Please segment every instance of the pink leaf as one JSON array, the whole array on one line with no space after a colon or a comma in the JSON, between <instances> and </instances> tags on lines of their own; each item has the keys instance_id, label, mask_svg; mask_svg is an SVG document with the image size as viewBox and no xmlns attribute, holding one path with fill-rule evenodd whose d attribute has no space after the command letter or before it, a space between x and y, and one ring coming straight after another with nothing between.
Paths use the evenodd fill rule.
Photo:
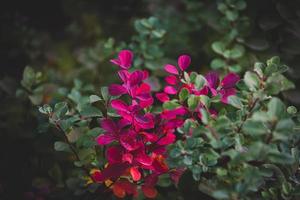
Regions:
<instances>
[{"instance_id":1,"label":"pink leaf","mask_svg":"<svg viewBox=\"0 0 300 200\"><path fill-rule=\"evenodd\" d=\"M133 155L129 153L125 153L127 154L123 154L122 159L123 163L124 162L132 163L133 159Z\"/></svg>"},{"instance_id":2,"label":"pink leaf","mask_svg":"<svg viewBox=\"0 0 300 200\"><path fill-rule=\"evenodd\" d=\"M129 50L122 50L118 55L118 59L112 59L111 61L112 63L117 65L121 67L123 69L127 69L131 67L133 57L133 53Z\"/></svg>"},{"instance_id":3,"label":"pink leaf","mask_svg":"<svg viewBox=\"0 0 300 200\"><path fill-rule=\"evenodd\" d=\"M166 64L164 68L165 70L165 71L171 74L178 75L179 74L177 68L175 66L168 64L167 65Z\"/></svg>"},{"instance_id":4,"label":"pink leaf","mask_svg":"<svg viewBox=\"0 0 300 200\"><path fill-rule=\"evenodd\" d=\"M221 102L226 103L227 105L228 101L228 97L231 96L232 96L236 94L236 89L234 88L230 88L226 89L222 89L220 90L221 98Z\"/></svg>"},{"instance_id":5,"label":"pink leaf","mask_svg":"<svg viewBox=\"0 0 300 200\"><path fill-rule=\"evenodd\" d=\"M172 86L166 86L164 89L164 91L165 93L173 95L177 93L177 90Z\"/></svg>"},{"instance_id":6,"label":"pink leaf","mask_svg":"<svg viewBox=\"0 0 300 200\"><path fill-rule=\"evenodd\" d=\"M118 70L118 74L121 79L124 83L127 82L128 78L129 80L130 74L128 71L124 70L120 70L119 72Z\"/></svg>"},{"instance_id":7,"label":"pink leaf","mask_svg":"<svg viewBox=\"0 0 300 200\"><path fill-rule=\"evenodd\" d=\"M217 89L217 88L219 85L219 76L217 72L209 72L205 77L208 83L208 86L213 89Z\"/></svg>"},{"instance_id":8,"label":"pink leaf","mask_svg":"<svg viewBox=\"0 0 300 200\"><path fill-rule=\"evenodd\" d=\"M110 133L114 133L118 131L118 129L116 125L113 120L109 119L102 119L100 122L101 129L102 128L105 130Z\"/></svg>"},{"instance_id":9,"label":"pink leaf","mask_svg":"<svg viewBox=\"0 0 300 200\"><path fill-rule=\"evenodd\" d=\"M191 62L191 60L190 56L186 55L181 55L178 59L178 65L181 70L184 71L188 68Z\"/></svg>"},{"instance_id":10,"label":"pink leaf","mask_svg":"<svg viewBox=\"0 0 300 200\"><path fill-rule=\"evenodd\" d=\"M119 111L123 111L127 112L128 110L128 106L121 100L112 100L111 103L112 108L113 108Z\"/></svg>"},{"instance_id":11,"label":"pink leaf","mask_svg":"<svg viewBox=\"0 0 300 200\"><path fill-rule=\"evenodd\" d=\"M111 85L110 85L108 89L110 94L110 95L114 96L123 95L121 94L126 94L127 92L127 90L122 86L117 84L113 84Z\"/></svg>"},{"instance_id":12,"label":"pink leaf","mask_svg":"<svg viewBox=\"0 0 300 200\"><path fill-rule=\"evenodd\" d=\"M230 73L224 77L221 83L221 86L224 88L231 88L235 87L236 83L240 80L240 78L237 74L233 73Z\"/></svg>"},{"instance_id":13,"label":"pink leaf","mask_svg":"<svg viewBox=\"0 0 300 200\"><path fill-rule=\"evenodd\" d=\"M152 158L144 153L142 153L142 152L138 154L135 159L136 159L136 161L146 166L150 166L151 165L153 160L152 159Z\"/></svg>"},{"instance_id":14,"label":"pink leaf","mask_svg":"<svg viewBox=\"0 0 300 200\"><path fill-rule=\"evenodd\" d=\"M169 75L171 76L167 76L165 79L166 82L171 85L176 85L177 83L177 77L173 75Z\"/></svg>"},{"instance_id":15,"label":"pink leaf","mask_svg":"<svg viewBox=\"0 0 300 200\"><path fill-rule=\"evenodd\" d=\"M116 163L109 165L107 168L103 169L103 170L98 178L98 180L101 182L110 179L114 179L118 178L122 175L123 175L125 171L129 168L129 164L127 163Z\"/></svg>"},{"instance_id":16,"label":"pink leaf","mask_svg":"<svg viewBox=\"0 0 300 200\"><path fill-rule=\"evenodd\" d=\"M100 145L105 145L109 144L115 140L116 139L115 136L114 136L110 134L103 134L101 135L96 138L97 143Z\"/></svg>"},{"instance_id":17,"label":"pink leaf","mask_svg":"<svg viewBox=\"0 0 300 200\"><path fill-rule=\"evenodd\" d=\"M130 169L130 173L134 181L139 181L141 178L141 174L138 168L139 167L131 167Z\"/></svg>"},{"instance_id":18,"label":"pink leaf","mask_svg":"<svg viewBox=\"0 0 300 200\"><path fill-rule=\"evenodd\" d=\"M130 75L129 80L130 86L132 87L141 83L142 79L143 81L144 73L141 71L135 71Z\"/></svg>"},{"instance_id":19,"label":"pink leaf","mask_svg":"<svg viewBox=\"0 0 300 200\"><path fill-rule=\"evenodd\" d=\"M126 150L131 151L138 149L140 147L140 143L136 140L136 134L132 133L134 132L128 132L130 133L125 133L120 136L120 142L121 144Z\"/></svg>"},{"instance_id":20,"label":"pink leaf","mask_svg":"<svg viewBox=\"0 0 300 200\"><path fill-rule=\"evenodd\" d=\"M173 133L167 133L164 137L159 140L158 144L161 145L167 145L171 144L175 141L176 137Z\"/></svg>"},{"instance_id":21,"label":"pink leaf","mask_svg":"<svg viewBox=\"0 0 300 200\"><path fill-rule=\"evenodd\" d=\"M106 152L106 157L110 165L111 164L116 163L120 163L122 160L122 155L123 151L121 147L117 146L112 146L108 148Z\"/></svg>"},{"instance_id":22,"label":"pink leaf","mask_svg":"<svg viewBox=\"0 0 300 200\"><path fill-rule=\"evenodd\" d=\"M156 93L156 95L155 95L158 100L162 102L165 102L170 100L169 96L165 93Z\"/></svg>"}]
</instances>

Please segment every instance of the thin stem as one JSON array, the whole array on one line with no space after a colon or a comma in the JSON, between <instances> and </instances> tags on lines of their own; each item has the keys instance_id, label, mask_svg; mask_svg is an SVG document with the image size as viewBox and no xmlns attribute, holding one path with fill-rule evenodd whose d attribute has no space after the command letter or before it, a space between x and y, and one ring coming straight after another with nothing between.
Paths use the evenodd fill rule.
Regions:
<instances>
[{"instance_id":1,"label":"thin stem","mask_svg":"<svg viewBox=\"0 0 300 200\"><path fill-rule=\"evenodd\" d=\"M258 98L254 100L250 106L247 114L245 115L244 116L241 123L237 128L237 131L235 132L240 133L241 131L243 126L247 119L251 117L253 109L254 109L259 99Z\"/></svg>"},{"instance_id":2,"label":"thin stem","mask_svg":"<svg viewBox=\"0 0 300 200\"><path fill-rule=\"evenodd\" d=\"M57 122L58 121L55 121L55 125L60 132L61 132L63 137L64 137L65 142L67 143L75 157L76 157L76 160L80 162L81 161L78 153L77 152L75 147L74 146L69 140L65 133L65 132ZM84 166L82 166L82 168L87 174L91 179L94 183L95 182L94 178L90 175L90 173L89 169Z\"/></svg>"}]
</instances>

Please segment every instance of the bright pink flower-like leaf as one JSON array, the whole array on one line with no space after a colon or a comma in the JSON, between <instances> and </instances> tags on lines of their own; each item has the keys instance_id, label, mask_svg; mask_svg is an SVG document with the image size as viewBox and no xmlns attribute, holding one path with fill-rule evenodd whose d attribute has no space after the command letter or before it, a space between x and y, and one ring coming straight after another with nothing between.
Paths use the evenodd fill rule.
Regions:
<instances>
[{"instance_id":1,"label":"bright pink flower-like leaf","mask_svg":"<svg viewBox=\"0 0 300 200\"><path fill-rule=\"evenodd\" d=\"M221 95L221 102L226 103L228 103L228 97L236 94L236 89L234 88L236 84L240 79L240 78L237 74L233 73L230 73L224 77L220 84L220 82L218 74L215 72L211 72L206 75L206 79L208 83L208 86L213 96L215 96L219 94Z\"/></svg>"},{"instance_id":2,"label":"bright pink flower-like leaf","mask_svg":"<svg viewBox=\"0 0 300 200\"><path fill-rule=\"evenodd\" d=\"M131 151L138 149L141 145L141 143L137 141L136 137L136 133L132 131L127 131L129 132L123 133L120 137L120 143L126 150Z\"/></svg>"},{"instance_id":3,"label":"bright pink flower-like leaf","mask_svg":"<svg viewBox=\"0 0 300 200\"><path fill-rule=\"evenodd\" d=\"M172 133L168 133L158 141L159 146L160 145L168 145L174 143L174 142L176 138L176 136Z\"/></svg>"},{"instance_id":4,"label":"bright pink flower-like leaf","mask_svg":"<svg viewBox=\"0 0 300 200\"><path fill-rule=\"evenodd\" d=\"M101 127L107 132L113 133L117 131L118 129L118 128L114 122L113 120L109 119L102 119L100 122Z\"/></svg>"},{"instance_id":5,"label":"bright pink flower-like leaf","mask_svg":"<svg viewBox=\"0 0 300 200\"><path fill-rule=\"evenodd\" d=\"M130 165L127 163L116 163L109 165L107 168L103 169L103 170L98 178L99 182L102 182L109 179L115 179L119 177L128 169Z\"/></svg>"},{"instance_id":6,"label":"bright pink flower-like leaf","mask_svg":"<svg viewBox=\"0 0 300 200\"><path fill-rule=\"evenodd\" d=\"M165 102L170 100L169 96L165 93L156 93L156 95L155 95L158 100L162 102Z\"/></svg>"},{"instance_id":7,"label":"bright pink flower-like leaf","mask_svg":"<svg viewBox=\"0 0 300 200\"><path fill-rule=\"evenodd\" d=\"M154 199L157 195L158 193L156 189L152 186L151 187L149 186L143 185L142 188L143 193L145 196L146 197L152 199Z\"/></svg>"},{"instance_id":8,"label":"bright pink flower-like leaf","mask_svg":"<svg viewBox=\"0 0 300 200\"><path fill-rule=\"evenodd\" d=\"M221 98L221 102L226 103L227 105L228 101L228 97L231 96L237 95L236 94L236 89L234 88L230 88L228 89L224 89L220 90Z\"/></svg>"},{"instance_id":9,"label":"bright pink flower-like leaf","mask_svg":"<svg viewBox=\"0 0 300 200\"><path fill-rule=\"evenodd\" d=\"M185 171L185 169L183 168L176 168L178 169L171 170L169 174L170 174L170 178L173 180L176 185L179 183L179 180L181 176L182 176Z\"/></svg>"},{"instance_id":10,"label":"bright pink flower-like leaf","mask_svg":"<svg viewBox=\"0 0 300 200\"><path fill-rule=\"evenodd\" d=\"M108 90L110 94L110 95L115 96L126 94L127 92L126 88L125 88L122 86L117 84L113 84L109 86Z\"/></svg>"},{"instance_id":11,"label":"bright pink flower-like leaf","mask_svg":"<svg viewBox=\"0 0 300 200\"><path fill-rule=\"evenodd\" d=\"M135 181L139 181L141 178L141 174L138 168L139 167L131 167L130 169L130 173L132 177L133 180Z\"/></svg>"},{"instance_id":12,"label":"bright pink flower-like leaf","mask_svg":"<svg viewBox=\"0 0 300 200\"><path fill-rule=\"evenodd\" d=\"M135 160L141 164L146 166L150 166L151 165L153 161L151 157L146 154L142 152L141 151L138 155L137 153Z\"/></svg>"},{"instance_id":13,"label":"bright pink flower-like leaf","mask_svg":"<svg viewBox=\"0 0 300 200\"><path fill-rule=\"evenodd\" d=\"M123 111L127 112L128 110L128 106L123 102L125 101L119 100L112 100L111 103L112 108L117 109L115 110Z\"/></svg>"},{"instance_id":14,"label":"bright pink flower-like leaf","mask_svg":"<svg viewBox=\"0 0 300 200\"><path fill-rule=\"evenodd\" d=\"M136 115L135 118L135 120L138 126L143 129L150 129L154 127L154 121L153 117L154 118L152 114L148 113L143 116L141 115Z\"/></svg>"},{"instance_id":15,"label":"bright pink flower-like leaf","mask_svg":"<svg viewBox=\"0 0 300 200\"><path fill-rule=\"evenodd\" d=\"M230 73L226 75L223 79L221 83L221 85L224 89L229 88L231 88L235 87L236 83L240 80L240 78L237 74L233 73Z\"/></svg>"},{"instance_id":16,"label":"bright pink flower-like leaf","mask_svg":"<svg viewBox=\"0 0 300 200\"><path fill-rule=\"evenodd\" d=\"M116 140L116 137L113 135L107 134L103 134L101 135L96 138L97 143L100 145L105 145L109 144L115 140Z\"/></svg>"},{"instance_id":17,"label":"bright pink flower-like leaf","mask_svg":"<svg viewBox=\"0 0 300 200\"><path fill-rule=\"evenodd\" d=\"M217 86L218 88L220 82L218 73L216 72L209 72L205 77L208 83L208 85L210 88L217 89Z\"/></svg>"},{"instance_id":18,"label":"bright pink flower-like leaf","mask_svg":"<svg viewBox=\"0 0 300 200\"><path fill-rule=\"evenodd\" d=\"M164 119L169 119L167 120L174 119L178 116L182 116L186 114L187 112L187 110L182 106L179 107L172 110L165 110L161 113L161 117Z\"/></svg>"},{"instance_id":19,"label":"bright pink flower-like leaf","mask_svg":"<svg viewBox=\"0 0 300 200\"><path fill-rule=\"evenodd\" d=\"M120 70L119 69L118 74L120 78L124 83L128 81L127 80L129 79L130 76L130 73L126 70Z\"/></svg>"},{"instance_id":20,"label":"bright pink flower-like leaf","mask_svg":"<svg viewBox=\"0 0 300 200\"><path fill-rule=\"evenodd\" d=\"M169 75L171 76L167 76L165 79L166 82L171 85L176 85L177 83L177 77L173 75Z\"/></svg>"},{"instance_id":21,"label":"bright pink flower-like leaf","mask_svg":"<svg viewBox=\"0 0 300 200\"><path fill-rule=\"evenodd\" d=\"M168 64L167 65L166 64L164 68L165 70L165 71L171 74L178 75L179 73L176 67L172 65Z\"/></svg>"},{"instance_id":22,"label":"bright pink flower-like leaf","mask_svg":"<svg viewBox=\"0 0 300 200\"><path fill-rule=\"evenodd\" d=\"M123 69L127 69L131 67L133 57L133 53L129 50L123 50L118 54L118 58L116 59L112 59L111 61L112 63L117 65L121 67Z\"/></svg>"},{"instance_id":23,"label":"bright pink flower-like leaf","mask_svg":"<svg viewBox=\"0 0 300 200\"><path fill-rule=\"evenodd\" d=\"M127 162L131 164L133 160L133 155L130 153L126 153L122 155L122 162Z\"/></svg>"},{"instance_id":24,"label":"bright pink flower-like leaf","mask_svg":"<svg viewBox=\"0 0 300 200\"><path fill-rule=\"evenodd\" d=\"M120 163L122 160L122 155L123 151L121 147L117 146L113 146L109 147L106 151L106 156L109 163L110 164L116 163Z\"/></svg>"},{"instance_id":25,"label":"bright pink flower-like leaf","mask_svg":"<svg viewBox=\"0 0 300 200\"><path fill-rule=\"evenodd\" d=\"M164 88L164 92L171 95L177 94L177 90L172 86L167 86Z\"/></svg>"},{"instance_id":26,"label":"bright pink flower-like leaf","mask_svg":"<svg viewBox=\"0 0 300 200\"><path fill-rule=\"evenodd\" d=\"M190 56L186 55L181 55L178 59L178 65L181 70L184 71L188 68L191 62L191 60Z\"/></svg>"},{"instance_id":27,"label":"bright pink flower-like leaf","mask_svg":"<svg viewBox=\"0 0 300 200\"><path fill-rule=\"evenodd\" d=\"M144 75L143 71L137 70L139 71L135 71L130 75L129 80L130 87L136 86L136 85L140 84L143 79L144 79Z\"/></svg>"},{"instance_id":28,"label":"bright pink flower-like leaf","mask_svg":"<svg viewBox=\"0 0 300 200\"><path fill-rule=\"evenodd\" d=\"M145 177L144 182L145 180L144 185L149 186L154 186L158 181L158 175L153 173L151 174L149 174L149 175Z\"/></svg>"}]
</instances>

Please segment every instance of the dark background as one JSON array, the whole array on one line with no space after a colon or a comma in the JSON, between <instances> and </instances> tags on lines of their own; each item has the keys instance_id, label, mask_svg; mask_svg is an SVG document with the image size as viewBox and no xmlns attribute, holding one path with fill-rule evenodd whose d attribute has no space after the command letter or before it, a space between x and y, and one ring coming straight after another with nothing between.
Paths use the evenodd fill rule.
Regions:
<instances>
[{"instance_id":1,"label":"dark background","mask_svg":"<svg viewBox=\"0 0 300 200\"><path fill-rule=\"evenodd\" d=\"M29 0L25 1L12 0L3 2L0 7L0 123L0 199L23 199L24 193L38 190L33 185L33 180L37 177L47 177L47 169L57 160L57 155L53 156L52 150L54 137L50 135L37 133L36 128L38 124L36 106L32 105L29 101L18 99L15 94L20 85L23 71L26 65L33 65L36 69L43 68L45 63L49 63L49 56L46 52L56 44L67 42L71 47L91 44L99 38L113 37L119 41L128 41L134 31L132 26L134 19L156 15L158 11L156 8L167 9L171 8L178 13L178 17L182 17L186 11L184 2L178 0L174 1L155 1L151 2L138 0L112 0L106 1L92 0L88 1L80 0ZM268 50L260 53L262 57L266 55L279 55L292 69L288 74L299 87L300 67L300 2L296 0L277 1L271 0L254 0L249 2L246 13L252 20L252 35L262 37L270 43ZM203 58L204 53L201 46L208 28L204 26L204 28L198 31L192 29L188 36L190 41L197 41L192 48L184 47L193 54L195 60L202 60L207 67L210 57ZM300 106L299 90L297 89L285 94L286 101ZM73 22L79 24L79 30L75 33L70 33L70 26ZM93 20L90 24L85 21L85 16ZM202 1L209 6L211 1ZM180 46L176 51L181 51ZM168 55L173 55L170 50ZM89 30L96 30L95 32Z\"/></svg>"}]
</instances>

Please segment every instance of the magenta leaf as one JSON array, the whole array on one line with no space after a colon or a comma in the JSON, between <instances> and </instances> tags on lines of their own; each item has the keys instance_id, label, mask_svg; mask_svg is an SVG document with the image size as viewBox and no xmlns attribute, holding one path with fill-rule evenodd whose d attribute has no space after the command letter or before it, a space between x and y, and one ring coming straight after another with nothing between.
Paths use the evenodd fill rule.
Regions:
<instances>
[{"instance_id":1,"label":"magenta leaf","mask_svg":"<svg viewBox=\"0 0 300 200\"><path fill-rule=\"evenodd\" d=\"M171 95L177 94L177 90L172 86L167 86L164 88L164 92Z\"/></svg>"},{"instance_id":2,"label":"magenta leaf","mask_svg":"<svg viewBox=\"0 0 300 200\"><path fill-rule=\"evenodd\" d=\"M191 60L190 56L186 55L181 55L178 59L178 65L181 70L184 71L188 68L191 62Z\"/></svg>"},{"instance_id":3,"label":"magenta leaf","mask_svg":"<svg viewBox=\"0 0 300 200\"><path fill-rule=\"evenodd\" d=\"M165 71L171 74L178 75L179 74L177 68L175 66L168 64L167 65L166 64L164 68L165 70Z\"/></svg>"},{"instance_id":4,"label":"magenta leaf","mask_svg":"<svg viewBox=\"0 0 300 200\"><path fill-rule=\"evenodd\" d=\"M110 94L110 95L114 96L123 95L121 94L126 94L127 92L126 88L125 88L122 86L117 84L113 84L109 86L108 90Z\"/></svg>"},{"instance_id":5,"label":"magenta leaf","mask_svg":"<svg viewBox=\"0 0 300 200\"><path fill-rule=\"evenodd\" d=\"M102 171L99 177L99 181L101 182L110 179L115 179L119 177L124 174L124 172L128 169L130 165L127 163L115 163L110 165Z\"/></svg>"}]
</instances>

